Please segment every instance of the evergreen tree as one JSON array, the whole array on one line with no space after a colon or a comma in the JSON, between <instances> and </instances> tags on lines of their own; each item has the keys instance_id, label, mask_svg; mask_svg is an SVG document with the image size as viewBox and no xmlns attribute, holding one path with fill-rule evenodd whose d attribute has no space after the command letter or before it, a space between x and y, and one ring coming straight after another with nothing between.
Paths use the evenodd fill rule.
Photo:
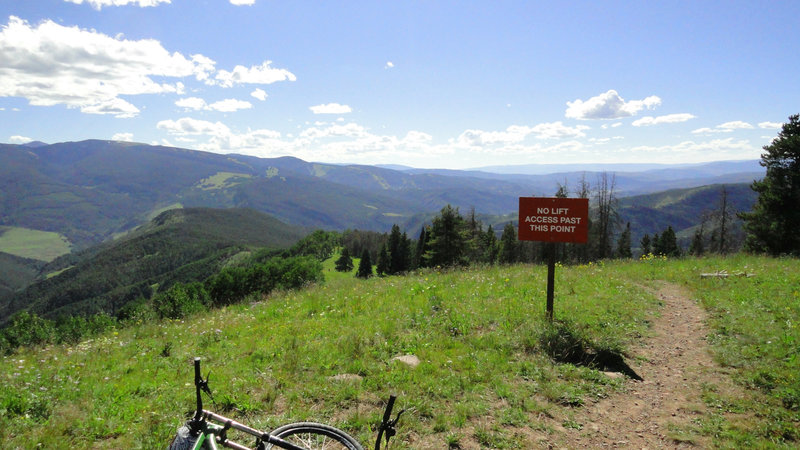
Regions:
<instances>
[{"instance_id":1,"label":"evergreen tree","mask_svg":"<svg viewBox=\"0 0 800 450\"><path fill-rule=\"evenodd\" d=\"M424 256L428 249L427 240L428 242L428 236L427 227L423 226L420 232L419 238L417 242L413 258L412 267L414 269L426 267Z\"/></svg>"},{"instance_id":2,"label":"evergreen tree","mask_svg":"<svg viewBox=\"0 0 800 450\"><path fill-rule=\"evenodd\" d=\"M365 279L373 276L373 271L369 251L365 248L362 253L361 258L357 272L356 277Z\"/></svg>"},{"instance_id":3,"label":"evergreen tree","mask_svg":"<svg viewBox=\"0 0 800 450\"><path fill-rule=\"evenodd\" d=\"M500 241L498 258L498 262L502 264L512 264L519 261L519 244L517 232L513 224L510 222L504 226Z\"/></svg>"},{"instance_id":4,"label":"evergreen tree","mask_svg":"<svg viewBox=\"0 0 800 450\"><path fill-rule=\"evenodd\" d=\"M387 249L387 245L382 246L376 262L376 271L377 275L382 276L391 273L390 268L390 258Z\"/></svg>"},{"instance_id":5,"label":"evergreen tree","mask_svg":"<svg viewBox=\"0 0 800 450\"><path fill-rule=\"evenodd\" d=\"M335 263L335 270L339 272L350 272L353 270L354 266L350 253L347 247L343 247L340 256Z\"/></svg>"},{"instance_id":6,"label":"evergreen tree","mask_svg":"<svg viewBox=\"0 0 800 450\"><path fill-rule=\"evenodd\" d=\"M662 233L659 239L659 254L664 255L670 257L676 257L680 256L681 252L679 247L677 244L677 240L676 235L672 227L668 226L667 230Z\"/></svg>"},{"instance_id":7,"label":"evergreen tree","mask_svg":"<svg viewBox=\"0 0 800 450\"><path fill-rule=\"evenodd\" d=\"M642 238L640 242L641 245L642 255L647 255L653 253L651 245L651 239L649 235L650 234L645 234Z\"/></svg>"},{"instance_id":8,"label":"evergreen tree","mask_svg":"<svg viewBox=\"0 0 800 450\"><path fill-rule=\"evenodd\" d=\"M429 267L434 267L438 266L445 267L464 264L464 253L466 241L465 225L463 217L458 213L458 208L454 208L449 204L443 208L438 216L434 218L430 229L429 248L425 255L426 261Z\"/></svg>"},{"instance_id":9,"label":"evergreen tree","mask_svg":"<svg viewBox=\"0 0 800 450\"><path fill-rule=\"evenodd\" d=\"M396 274L401 272L399 265L401 256L400 253L401 239L402 239L399 226L395 223L391 229L387 243L381 250L382 254L386 252L385 270L381 271L381 256L379 256L376 270L379 275L384 274Z\"/></svg>"},{"instance_id":10,"label":"evergreen tree","mask_svg":"<svg viewBox=\"0 0 800 450\"><path fill-rule=\"evenodd\" d=\"M626 225L625 229L620 236L617 243L617 256L620 258L632 258L631 245L631 230L630 221Z\"/></svg>"},{"instance_id":11,"label":"evergreen tree","mask_svg":"<svg viewBox=\"0 0 800 450\"><path fill-rule=\"evenodd\" d=\"M397 256L396 257L396 263L397 273L403 273L409 271L411 268L411 241L408 237L406 232L403 232L401 238ZM393 254L393 260L395 258Z\"/></svg>"},{"instance_id":12,"label":"evergreen tree","mask_svg":"<svg viewBox=\"0 0 800 450\"><path fill-rule=\"evenodd\" d=\"M753 182L751 188L759 194L757 201L751 212L738 215L745 221L744 227L747 234L745 245L749 251L764 252L774 255L787 254L800 255L800 176L800 115L796 114L789 117L789 122L784 124L777 137L769 145L762 147L766 152L761 155L761 165L766 168L766 175L762 180Z\"/></svg>"},{"instance_id":13,"label":"evergreen tree","mask_svg":"<svg viewBox=\"0 0 800 450\"><path fill-rule=\"evenodd\" d=\"M484 254L483 261L489 264L493 264L497 261L498 253L498 241L492 226L490 224L486 231L483 235L483 242Z\"/></svg>"}]
</instances>

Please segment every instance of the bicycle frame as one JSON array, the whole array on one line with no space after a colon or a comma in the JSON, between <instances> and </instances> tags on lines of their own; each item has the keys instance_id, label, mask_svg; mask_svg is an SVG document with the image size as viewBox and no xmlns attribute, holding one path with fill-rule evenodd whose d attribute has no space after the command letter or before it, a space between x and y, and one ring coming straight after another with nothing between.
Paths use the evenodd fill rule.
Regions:
<instances>
[{"instance_id":1,"label":"bicycle frame","mask_svg":"<svg viewBox=\"0 0 800 450\"><path fill-rule=\"evenodd\" d=\"M252 450L252 448L227 440L227 431L232 428L256 437L256 450L261 449L267 444L290 450L307 450L270 433L258 430L203 408L202 391L212 395L208 385L208 378L203 380L200 369L200 358L194 358L196 397L196 410L192 419L186 424L189 434L198 438L191 445L190 450L196 450L207 449L218 450L218 445L239 450ZM391 414L397 396L392 395L389 399L382 421L378 429L378 434L374 450L380 450L382 437L385 436L387 444L390 438L396 434L395 426L400 416L406 410L401 410L392 421ZM316 426L329 427L315 423ZM335 430L342 434L347 434L339 430ZM360 448L356 441L352 442Z\"/></svg>"}]
</instances>

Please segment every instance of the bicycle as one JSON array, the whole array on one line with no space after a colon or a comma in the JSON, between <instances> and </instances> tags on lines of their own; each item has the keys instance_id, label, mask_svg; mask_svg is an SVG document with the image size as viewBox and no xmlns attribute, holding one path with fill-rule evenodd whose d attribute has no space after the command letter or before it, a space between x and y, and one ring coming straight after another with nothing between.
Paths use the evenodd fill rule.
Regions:
<instances>
[{"instance_id":1,"label":"bicycle","mask_svg":"<svg viewBox=\"0 0 800 450\"><path fill-rule=\"evenodd\" d=\"M217 450L219 445L238 450L267 450L275 448L294 450L329 449L363 450L363 446L355 439L344 431L328 425L314 422L300 422L287 424L277 428L270 433L258 430L203 408L202 393L206 393L214 401L208 383L208 373L203 380L200 369L200 358L194 358L194 379L196 394L196 410L194 416L181 427L169 446L168 450ZM391 395L386 407L375 444L375 450L380 450L382 440L385 436L387 447L390 438L396 434L395 426L405 410L401 410L394 419L390 419L396 396ZM256 437L255 447L248 447L229 440L226 434L232 428Z\"/></svg>"}]
</instances>

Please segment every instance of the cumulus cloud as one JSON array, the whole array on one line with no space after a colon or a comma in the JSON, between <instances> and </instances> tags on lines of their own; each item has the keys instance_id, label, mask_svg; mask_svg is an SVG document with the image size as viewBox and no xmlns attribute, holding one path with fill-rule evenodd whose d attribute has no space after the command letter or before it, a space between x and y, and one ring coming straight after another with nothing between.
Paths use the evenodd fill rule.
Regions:
<instances>
[{"instance_id":1,"label":"cumulus cloud","mask_svg":"<svg viewBox=\"0 0 800 450\"><path fill-rule=\"evenodd\" d=\"M199 120L190 118L182 118L177 120L164 120L157 123L157 128L162 129L171 134L182 136L187 135L199 135L222 136L227 136L231 134L231 130L224 124L220 122L213 123L208 121Z\"/></svg>"},{"instance_id":2,"label":"cumulus cloud","mask_svg":"<svg viewBox=\"0 0 800 450\"><path fill-rule=\"evenodd\" d=\"M727 130L746 129L753 129L754 127L750 124L746 122L740 121L732 121L728 122L718 125L717 129L718 128Z\"/></svg>"},{"instance_id":3,"label":"cumulus cloud","mask_svg":"<svg viewBox=\"0 0 800 450\"><path fill-rule=\"evenodd\" d=\"M762 129L781 129L783 124L779 122L772 122L764 121L766 122L762 122L758 123L758 127Z\"/></svg>"},{"instance_id":4,"label":"cumulus cloud","mask_svg":"<svg viewBox=\"0 0 800 450\"><path fill-rule=\"evenodd\" d=\"M250 6L255 4L255 0L230 0L231 5L242 6Z\"/></svg>"},{"instance_id":5,"label":"cumulus cloud","mask_svg":"<svg viewBox=\"0 0 800 450\"><path fill-rule=\"evenodd\" d=\"M202 110L207 108L207 104L202 98L194 97L190 97L188 98L182 98L176 101L174 105L184 108L188 110Z\"/></svg>"},{"instance_id":6,"label":"cumulus cloud","mask_svg":"<svg viewBox=\"0 0 800 450\"><path fill-rule=\"evenodd\" d=\"M469 129L461 133L453 142L466 147L484 146L505 145L515 144L521 142L531 135L538 139L559 139L585 137L584 131L591 128L584 125L580 125L573 127L566 126L560 121L540 124L532 127L516 125L509 126L505 131L488 131Z\"/></svg>"},{"instance_id":7,"label":"cumulus cloud","mask_svg":"<svg viewBox=\"0 0 800 450\"><path fill-rule=\"evenodd\" d=\"M631 123L632 125L637 127L663 124L684 122L697 117L688 113L680 113L678 114L671 114L657 117L649 116L645 116Z\"/></svg>"},{"instance_id":8,"label":"cumulus cloud","mask_svg":"<svg viewBox=\"0 0 800 450\"><path fill-rule=\"evenodd\" d=\"M570 118L583 120L590 119L616 119L633 116L643 109L653 109L661 104L661 99L656 96L650 96L641 100L637 100L625 101L614 89L607 92L591 98L586 101L578 99L572 102L567 102L566 118Z\"/></svg>"},{"instance_id":9,"label":"cumulus cloud","mask_svg":"<svg viewBox=\"0 0 800 450\"><path fill-rule=\"evenodd\" d=\"M24 144L32 141L34 140L30 138L25 136L18 135L14 135L9 138L9 142L15 144Z\"/></svg>"},{"instance_id":10,"label":"cumulus cloud","mask_svg":"<svg viewBox=\"0 0 800 450\"><path fill-rule=\"evenodd\" d=\"M181 98L175 102L176 106L184 108L187 110L210 110L224 112L234 112L243 109L250 109L253 105L249 102L236 99L227 99L208 104L203 99L195 97Z\"/></svg>"},{"instance_id":11,"label":"cumulus cloud","mask_svg":"<svg viewBox=\"0 0 800 450\"><path fill-rule=\"evenodd\" d=\"M249 95L261 101L265 101L268 96L268 95L263 89L257 88Z\"/></svg>"},{"instance_id":12,"label":"cumulus cloud","mask_svg":"<svg viewBox=\"0 0 800 450\"><path fill-rule=\"evenodd\" d=\"M753 146L748 140L735 140L731 138L715 139L703 142L685 141L673 145L655 146L640 146L627 149L630 154L642 153L647 159L661 159L667 157L673 158L677 155L684 155L685 161L706 161L732 159L739 159L747 157L757 158L760 154L760 148Z\"/></svg>"},{"instance_id":13,"label":"cumulus cloud","mask_svg":"<svg viewBox=\"0 0 800 450\"><path fill-rule=\"evenodd\" d=\"M384 68L386 69L390 69L395 67L394 63L391 61L387 61Z\"/></svg>"},{"instance_id":14,"label":"cumulus cloud","mask_svg":"<svg viewBox=\"0 0 800 450\"><path fill-rule=\"evenodd\" d=\"M119 132L121 133L117 133L112 136L112 140L115 141L132 142L133 140L133 133L127 132Z\"/></svg>"},{"instance_id":15,"label":"cumulus cloud","mask_svg":"<svg viewBox=\"0 0 800 450\"><path fill-rule=\"evenodd\" d=\"M560 121L555 122L538 124L530 129L535 134L537 138L544 139L559 139L568 138L585 137L584 131L590 129L590 127L584 125L580 125L573 127L566 126Z\"/></svg>"},{"instance_id":16,"label":"cumulus cloud","mask_svg":"<svg viewBox=\"0 0 800 450\"><path fill-rule=\"evenodd\" d=\"M248 68L240 65L235 66L232 71L222 70L218 71L215 77L215 83L225 87L230 87L240 84L270 84L282 81L296 81L296 76L288 70L271 67L272 61L266 61L259 65Z\"/></svg>"},{"instance_id":17,"label":"cumulus cloud","mask_svg":"<svg viewBox=\"0 0 800 450\"><path fill-rule=\"evenodd\" d=\"M35 106L50 106L60 104L89 113L131 117L140 112L135 106L119 97L125 95L177 93L183 90L182 83L164 83L155 81L156 78L181 78L201 73L208 67L196 64L196 58L188 59L179 53L171 53L154 40L131 41L113 38L95 31L63 26L49 20L33 26L24 20L11 16L7 25L0 27L0 97L23 97ZM206 62L207 58L198 58Z\"/></svg>"},{"instance_id":18,"label":"cumulus cloud","mask_svg":"<svg viewBox=\"0 0 800 450\"><path fill-rule=\"evenodd\" d=\"M172 0L64 0L67 2L82 5L84 2L92 6L94 9L99 10L106 6L121 6L130 5L142 7L152 7L157 6L161 3L165 3L169 4Z\"/></svg>"},{"instance_id":19,"label":"cumulus cloud","mask_svg":"<svg viewBox=\"0 0 800 450\"><path fill-rule=\"evenodd\" d=\"M235 99L227 99L211 103L208 107L209 109L222 112L234 112L238 110L244 109L248 109L252 108L252 104L246 101Z\"/></svg>"},{"instance_id":20,"label":"cumulus cloud","mask_svg":"<svg viewBox=\"0 0 800 450\"><path fill-rule=\"evenodd\" d=\"M329 103L308 107L315 114L346 114L352 112L352 108L347 105L343 105L336 103Z\"/></svg>"},{"instance_id":21,"label":"cumulus cloud","mask_svg":"<svg viewBox=\"0 0 800 450\"><path fill-rule=\"evenodd\" d=\"M729 133L739 129L754 129L753 125L746 122L740 121L731 121L718 125L713 128L705 127L693 130L692 133L695 134L706 134L725 133Z\"/></svg>"},{"instance_id":22,"label":"cumulus cloud","mask_svg":"<svg viewBox=\"0 0 800 450\"><path fill-rule=\"evenodd\" d=\"M319 125L303 130L300 134L300 138L317 139L332 137L342 137L357 138L366 136L368 134L366 129L362 126L354 123L349 123L344 125L338 124L333 124L323 128Z\"/></svg>"}]
</instances>

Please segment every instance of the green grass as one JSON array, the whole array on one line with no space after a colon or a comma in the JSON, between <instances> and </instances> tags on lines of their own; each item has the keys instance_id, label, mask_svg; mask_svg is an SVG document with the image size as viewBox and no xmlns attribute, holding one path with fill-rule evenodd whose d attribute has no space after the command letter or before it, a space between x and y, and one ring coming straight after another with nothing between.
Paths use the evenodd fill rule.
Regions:
<instances>
[{"instance_id":1,"label":"green grass","mask_svg":"<svg viewBox=\"0 0 800 450\"><path fill-rule=\"evenodd\" d=\"M556 363L544 354L541 338L548 329L543 317L546 268L537 266L479 268L360 280L347 273L300 292L280 294L179 321L150 323L124 328L74 346L23 350L4 359L0 372L0 448L60 447L77 448L163 448L193 406L192 357L201 356L215 394L217 410L254 426L270 429L288 421L315 420L337 425L370 446L385 400L391 392L399 395L398 408L411 408L402 418L394 448L415 448L422 442L441 449L450 445L525 448L523 428L551 434L553 425L579 427L570 410L625 388L625 383L589 368ZM796 260L744 258L613 263L557 268L555 316L594 347L625 351L641 343L649 332L648 324L658 313L659 303L645 286L652 280L666 279L694 290L711 312L715 351L741 384L757 386L747 399L726 399L730 411L753 411L754 420L741 420L717 408L700 419L692 430L674 430L672 434L690 442L695 434L711 435L719 446L767 446L783 442L797 430L798 413L783 403L787 392L797 387L797 366L790 345L798 329L785 323L798 317L796 294L800 266ZM725 280L699 280L698 273L714 269L741 270L746 265L757 277ZM422 363L413 369L392 358L407 354L415 354ZM718 403L725 394L709 386L703 398ZM736 333L720 334L722 327L735 327ZM752 341L753 349L729 340Z\"/></svg>"},{"instance_id":2,"label":"green grass","mask_svg":"<svg viewBox=\"0 0 800 450\"><path fill-rule=\"evenodd\" d=\"M242 182L242 180L252 178L252 175L240 173L224 172L219 172L211 176L203 179L197 183L196 187L203 190L212 190L228 188L236 185Z\"/></svg>"},{"instance_id":3,"label":"green grass","mask_svg":"<svg viewBox=\"0 0 800 450\"><path fill-rule=\"evenodd\" d=\"M4 252L17 256L49 262L60 256L70 252L70 243L68 239L59 233L42 231L17 227L0 227L0 252Z\"/></svg>"}]
</instances>

